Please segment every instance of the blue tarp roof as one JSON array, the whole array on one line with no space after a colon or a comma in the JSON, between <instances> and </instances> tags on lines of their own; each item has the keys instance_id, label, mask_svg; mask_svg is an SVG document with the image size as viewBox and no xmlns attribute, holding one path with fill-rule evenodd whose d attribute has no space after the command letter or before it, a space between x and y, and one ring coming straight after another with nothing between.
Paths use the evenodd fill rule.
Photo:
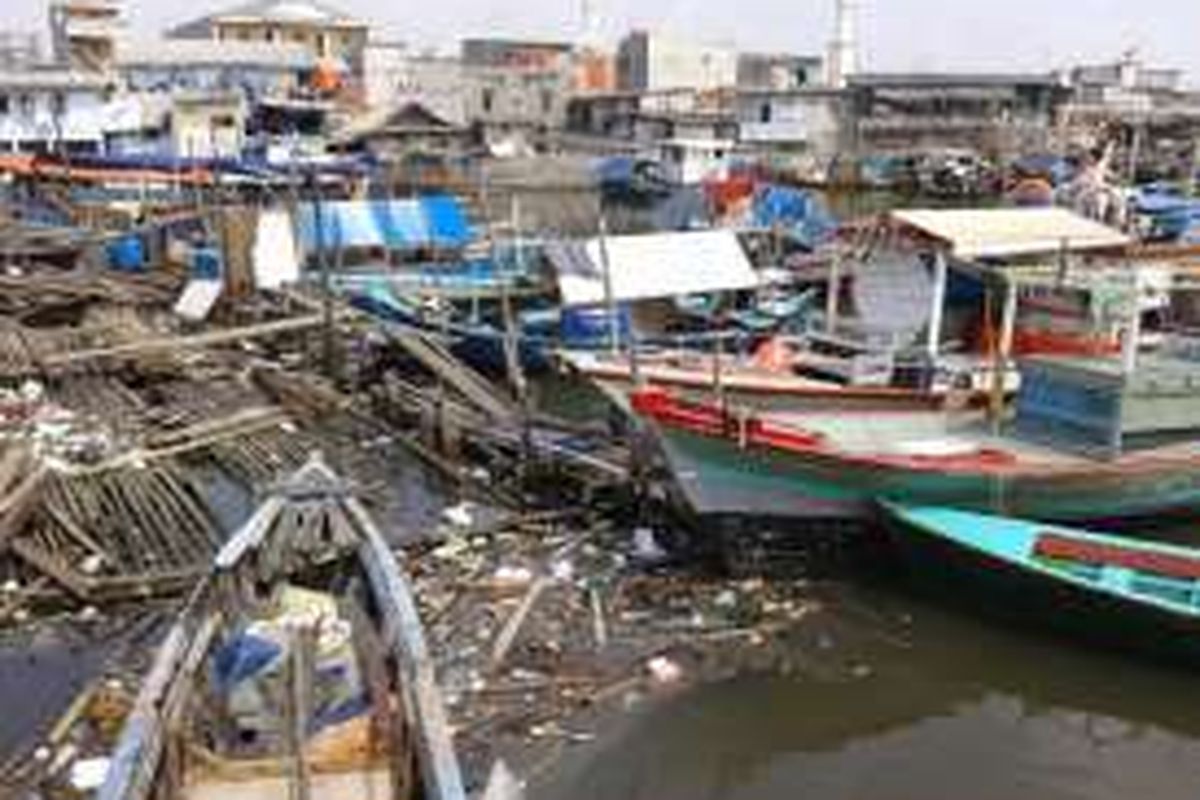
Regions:
<instances>
[{"instance_id":1,"label":"blue tarp roof","mask_svg":"<svg viewBox=\"0 0 1200 800\"><path fill-rule=\"evenodd\" d=\"M427 247L460 247L469 243L473 235L462 204L455 198L447 196L432 196L414 199L371 201L342 201L321 204L321 242L327 247L407 249ZM300 206L297 217L301 247L309 254L317 249L316 207L310 203Z\"/></svg>"}]
</instances>

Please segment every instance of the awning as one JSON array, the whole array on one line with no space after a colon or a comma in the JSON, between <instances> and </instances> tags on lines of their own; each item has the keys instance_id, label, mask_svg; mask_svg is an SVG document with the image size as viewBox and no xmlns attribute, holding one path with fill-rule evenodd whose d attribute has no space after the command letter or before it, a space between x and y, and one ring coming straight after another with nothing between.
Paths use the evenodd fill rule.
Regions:
<instances>
[{"instance_id":1,"label":"awning","mask_svg":"<svg viewBox=\"0 0 1200 800\"><path fill-rule=\"evenodd\" d=\"M445 196L433 196L414 199L378 201L343 201L322 203L320 209L321 244L327 248L382 248L395 249L437 247L456 248L470 243L472 233L464 208L456 198ZM297 211L300 242L304 251L311 254L317 247L317 208L309 202Z\"/></svg>"},{"instance_id":2,"label":"awning","mask_svg":"<svg viewBox=\"0 0 1200 800\"><path fill-rule=\"evenodd\" d=\"M733 231L695 232L609 237L604 242L614 303L729 290L741 290L755 287L759 280ZM584 243L572 242L552 244L547 247L547 254L557 273L560 292L564 304L568 306L600 305L607 302L604 273L605 263L599 238Z\"/></svg>"},{"instance_id":3,"label":"awning","mask_svg":"<svg viewBox=\"0 0 1200 800\"><path fill-rule=\"evenodd\" d=\"M1133 240L1119 231L1061 208L1020 208L1014 209L905 210L891 211L891 218L945 244L953 257L961 259L1006 258L1054 253L1064 249L1071 252L1116 249L1131 245Z\"/></svg>"}]
</instances>

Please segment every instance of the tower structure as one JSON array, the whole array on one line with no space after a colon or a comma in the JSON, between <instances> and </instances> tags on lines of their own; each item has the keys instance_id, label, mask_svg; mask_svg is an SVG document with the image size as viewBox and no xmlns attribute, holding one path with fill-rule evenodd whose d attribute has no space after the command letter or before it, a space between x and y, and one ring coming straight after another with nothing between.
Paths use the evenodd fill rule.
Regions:
<instances>
[{"instance_id":1,"label":"tower structure","mask_svg":"<svg viewBox=\"0 0 1200 800\"><path fill-rule=\"evenodd\" d=\"M857 36L857 21L859 0L836 0L836 10L833 37L830 42L827 57L827 83L831 88L840 89L845 88L848 78L858 72L859 58Z\"/></svg>"}]
</instances>

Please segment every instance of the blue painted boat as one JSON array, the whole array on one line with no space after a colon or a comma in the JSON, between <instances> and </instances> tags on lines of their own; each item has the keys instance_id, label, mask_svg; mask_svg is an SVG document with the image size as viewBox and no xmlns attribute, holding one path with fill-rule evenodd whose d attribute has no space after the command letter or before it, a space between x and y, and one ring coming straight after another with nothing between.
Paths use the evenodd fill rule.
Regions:
<instances>
[{"instance_id":1,"label":"blue painted boat","mask_svg":"<svg viewBox=\"0 0 1200 800\"><path fill-rule=\"evenodd\" d=\"M911 574L919 578L921 586L950 591L955 601L971 599L986 612L1025 621L1117 649L1135 651L1193 665L1200 664L1200 549L1172 545L938 507L922 507L887 504L885 508L892 540Z\"/></svg>"}]
</instances>

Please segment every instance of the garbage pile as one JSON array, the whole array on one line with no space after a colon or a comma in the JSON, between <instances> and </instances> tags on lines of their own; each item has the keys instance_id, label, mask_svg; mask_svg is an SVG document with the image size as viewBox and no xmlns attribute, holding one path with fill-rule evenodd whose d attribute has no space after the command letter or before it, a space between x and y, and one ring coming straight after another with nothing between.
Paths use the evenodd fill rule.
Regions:
<instances>
[{"instance_id":1,"label":"garbage pile","mask_svg":"<svg viewBox=\"0 0 1200 800\"><path fill-rule=\"evenodd\" d=\"M407 553L456 737L456 745L469 780L481 783L498 759L528 781L557 761L566 747L594 740L612 718L695 685L777 663L777 634L802 622L816 609L800 581L729 580L698 567L695 561L675 565L657 540L662 533L645 529L630 531L578 511L477 522L468 508L450 509L439 541Z\"/></svg>"}]
</instances>

